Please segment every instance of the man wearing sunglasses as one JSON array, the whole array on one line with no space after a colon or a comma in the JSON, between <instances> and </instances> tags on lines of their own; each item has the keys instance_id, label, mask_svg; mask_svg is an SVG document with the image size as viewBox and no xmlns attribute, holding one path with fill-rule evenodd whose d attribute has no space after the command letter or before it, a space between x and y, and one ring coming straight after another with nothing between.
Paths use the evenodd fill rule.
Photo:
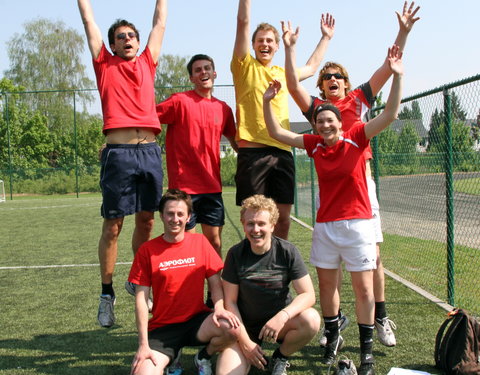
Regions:
<instances>
[{"instance_id":1,"label":"man wearing sunglasses","mask_svg":"<svg viewBox=\"0 0 480 375\"><path fill-rule=\"evenodd\" d=\"M125 216L135 214L135 227L132 239L133 252L136 253L141 244L149 240L154 220L154 212L157 208L162 194L162 182L163 176L160 149L156 142L156 135L160 133L161 129L155 108L154 83L155 73L165 30L167 11L167 0L157 0L154 11L153 24L145 50L137 56L139 49L139 34L134 25L125 20L117 20L108 30L108 40L111 53L106 48L99 28L95 21L90 0L78 0L78 5L92 58L102 105L103 117L103 132L106 138L106 145L101 154L101 184L103 199L101 213L104 219L98 250L101 274L102 288L97 319L102 327L111 327L115 322L114 308L115 298L112 280L117 254L117 244Z\"/></svg>"},{"instance_id":2,"label":"man wearing sunglasses","mask_svg":"<svg viewBox=\"0 0 480 375\"><path fill-rule=\"evenodd\" d=\"M330 103L336 106L341 112L343 131L347 131L356 125L364 121L368 111L374 103L375 98L391 75L387 59L374 73L368 82L351 91L350 80L347 71L342 65L328 61L320 71L317 86L320 90L320 98L309 95L298 79L295 66L295 45L299 35L298 29L294 32L290 25L283 25L283 37L285 48L285 65L288 89L293 98L315 131L313 115L317 107L326 103ZM381 261L379 244L383 241L381 226L378 200L377 200L375 183L371 175L370 160L372 156L371 148L365 150L366 169L369 197L372 207L372 212L375 224L375 233L377 246L377 267L374 271L375 323L379 340L384 346L396 346L396 340L392 329L397 327L387 316L385 305L384 276L383 265ZM408 35L414 24L420 18L415 16L420 7L415 7L413 2L409 5L405 0L402 14L396 12L399 25L399 31L394 43L403 51ZM348 320L339 310L338 317L324 317L325 322L337 322L340 330L346 327ZM342 274L340 271L337 283L337 288L340 292ZM320 344L324 347L326 342L325 336L322 336Z\"/></svg>"}]
</instances>

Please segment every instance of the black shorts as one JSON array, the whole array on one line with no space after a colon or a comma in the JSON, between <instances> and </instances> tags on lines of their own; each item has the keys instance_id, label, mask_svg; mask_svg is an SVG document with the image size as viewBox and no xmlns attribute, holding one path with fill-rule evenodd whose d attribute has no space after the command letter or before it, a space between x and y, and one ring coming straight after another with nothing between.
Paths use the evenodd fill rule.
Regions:
<instances>
[{"instance_id":1,"label":"black shorts","mask_svg":"<svg viewBox=\"0 0 480 375\"><path fill-rule=\"evenodd\" d=\"M237 163L237 170L235 178L236 184L236 204L240 206L243 200L255 194L262 194L273 199L278 204L294 204L294 188L295 168L292 153L272 146L264 148L240 148L238 152Z\"/></svg>"},{"instance_id":2,"label":"black shorts","mask_svg":"<svg viewBox=\"0 0 480 375\"><path fill-rule=\"evenodd\" d=\"M187 231L194 228L197 223L199 223L217 227L223 226L225 217L223 200L222 197L222 193L214 193L210 194L190 194L193 205L193 211L190 219L186 226Z\"/></svg>"},{"instance_id":3,"label":"black shorts","mask_svg":"<svg viewBox=\"0 0 480 375\"><path fill-rule=\"evenodd\" d=\"M149 347L153 350L155 350L169 357L171 363L181 349L186 346L202 346L208 343L200 342L197 338L197 334L203 322L212 312L203 312L194 316L189 320L185 322L172 324L160 327L148 332Z\"/></svg>"},{"instance_id":4,"label":"black shorts","mask_svg":"<svg viewBox=\"0 0 480 375\"><path fill-rule=\"evenodd\" d=\"M102 191L103 201L101 211L102 216L106 219L120 218L141 211L148 211L153 212L157 210L162 195L163 179L161 151L157 143L149 143L145 144L128 144L114 145L108 144L102 152L101 159L101 171L100 184Z\"/></svg>"}]
</instances>

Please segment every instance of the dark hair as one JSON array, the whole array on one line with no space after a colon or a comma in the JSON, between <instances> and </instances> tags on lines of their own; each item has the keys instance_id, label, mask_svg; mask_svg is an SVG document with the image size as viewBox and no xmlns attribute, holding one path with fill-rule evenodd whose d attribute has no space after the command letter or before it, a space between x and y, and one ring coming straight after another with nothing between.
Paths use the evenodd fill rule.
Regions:
<instances>
[{"instance_id":1,"label":"dark hair","mask_svg":"<svg viewBox=\"0 0 480 375\"><path fill-rule=\"evenodd\" d=\"M187 69L190 77L191 75L192 77L192 70L194 62L198 61L199 60L206 60L210 62L211 62L213 70L215 71L215 66L214 61L210 56L203 54L195 54L190 60L187 65Z\"/></svg>"},{"instance_id":2,"label":"dark hair","mask_svg":"<svg viewBox=\"0 0 480 375\"><path fill-rule=\"evenodd\" d=\"M183 201L186 203L188 211L188 215L192 213L192 201L190 195L183 191L178 189L168 189L162 197L159 204L159 212L162 213L167 202L171 200L179 201Z\"/></svg>"},{"instance_id":3,"label":"dark hair","mask_svg":"<svg viewBox=\"0 0 480 375\"><path fill-rule=\"evenodd\" d=\"M139 34L138 30L136 29L135 25L123 19L117 19L110 27L108 31L108 37L109 45L111 45L115 43L115 33L116 29L123 26L131 28L135 33L136 35L137 40L140 41Z\"/></svg>"},{"instance_id":4,"label":"dark hair","mask_svg":"<svg viewBox=\"0 0 480 375\"><path fill-rule=\"evenodd\" d=\"M342 120L340 110L335 106L331 104L323 104L318 106L317 106L314 111L313 121L316 122L316 119L319 113L327 110L333 112L338 120L341 122Z\"/></svg>"}]
</instances>

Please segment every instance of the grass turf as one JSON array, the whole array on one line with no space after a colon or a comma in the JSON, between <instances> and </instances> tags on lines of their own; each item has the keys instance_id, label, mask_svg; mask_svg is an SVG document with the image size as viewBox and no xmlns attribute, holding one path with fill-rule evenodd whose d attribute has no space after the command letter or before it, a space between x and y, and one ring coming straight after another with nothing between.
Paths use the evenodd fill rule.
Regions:
<instances>
[{"instance_id":1,"label":"grass turf","mask_svg":"<svg viewBox=\"0 0 480 375\"><path fill-rule=\"evenodd\" d=\"M128 374L137 345L133 298L123 288L132 258L130 242L133 225L133 217L126 218L124 228L120 237L118 262L125 263L117 265L114 281L117 297L116 314L118 323L110 329L99 328L96 321L100 284L98 262L96 251L101 225L99 214L100 196L88 196L79 198L60 196L25 200L20 199L0 204L0 268L0 375L39 374ZM433 367L433 350L436 331L445 317L445 312L411 290L387 277L386 282L388 313L397 326L397 347L387 349L375 340L376 374L387 374L392 366L421 370L434 374L438 373ZM292 356L288 374L327 374L327 367L320 363L322 353L316 338L301 351ZM342 294L342 307L352 322L344 334L347 343L341 353L358 362L358 332L354 315L354 297L346 274ZM244 236L239 221L239 210L234 205L234 195L231 190L224 193L227 212L226 222L223 233L224 253ZM292 221L290 239L300 250L306 261L310 250L311 232ZM182 360L186 375L196 373L192 361L197 348L185 348ZM162 233L159 221L154 229L154 236ZM314 269L308 265L315 286L317 281ZM63 265L63 267L39 268L34 266ZM266 351L270 354L274 346L266 345ZM253 369L251 374L261 374L259 370Z\"/></svg>"}]
</instances>

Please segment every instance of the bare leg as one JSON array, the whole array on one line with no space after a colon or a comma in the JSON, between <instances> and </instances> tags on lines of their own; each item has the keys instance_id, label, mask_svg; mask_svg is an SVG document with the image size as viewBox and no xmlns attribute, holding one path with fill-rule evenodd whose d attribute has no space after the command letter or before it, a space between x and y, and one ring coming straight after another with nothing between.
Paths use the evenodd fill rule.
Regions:
<instances>
[{"instance_id":1,"label":"bare leg","mask_svg":"<svg viewBox=\"0 0 480 375\"><path fill-rule=\"evenodd\" d=\"M380 247L378 242L376 246L377 252L377 258L376 263L377 267L375 271L373 276L374 280L374 286L373 284L374 290L375 302L381 302L385 301L385 286L384 269L382 261L380 255Z\"/></svg>"},{"instance_id":2,"label":"bare leg","mask_svg":"<svg viewBox=\"0 0 480 375\"><path fill-rule=\"evenodd\" d=\"M316 267L318 277L320 300L320 304L323 316L331 317L337 315L339 310L340 300L338 291L337 287L338 275L338 269L326 269Z\"/></svg>"},{"instance_id":3,"label":"bare leg","mask_svg":"<svg viewBox=\"0 0 480 375\"><path fill-rule=\"evenodd\" d=\"M321 319L317 311L313 308L309 308L294 318L288 321L280 333L279 337L283 340L280 346L280 350L282 354L288 357L300 350L311 341L318 332L320 328Z\"/></svg>"},{"instance_id":4,"label":"bare leg","mask_svg":"<svg viewBox=\"0 0 480 375\"><path fill-rule=\"evenodd\" d=\"M290 225L290 215L292 204L276 204L279 211L279 218L275 227L274 231L274 235L283 239L288 240L288 236Z\"/></svg>"},{"instance_id":5,"label":"bare leg","mask_svg":"<svg viewBox=\"0 0 480 375\"><path fill-rule=\"evenodd\" d=\"M150 239L151 233L153 229L154 221L154 213L146 211L140 211L135 214L135 227L134 232L132 236L132 248L134 256L142 244Z\"/></svg>"},{"instance_id":6,"label":"bare leg","mask_svg":"<svg viewBox=\"0 0 480 375\"><path fill-rule=\"evenodd\" d=\"M104 219L101 236L99 242L98 249L98 253L100 265L101 279L103 284L108 284L112 283L113 273L117 257L118 247L117 248L118 238L122 228L124 218L116 218L114 219Z\"/></svg>"},{"instance_id":7,"label":"bare leg","mask_svg":"<svg viewBox=\"0 0 480 375\"><path fill-rule=\"evenodd\" d=\"M223 227L221 226L212 226L205 224L201 224L203 233L207 238L215 250L219 255L221 258L222 256L221 247L222 249L221 235Z\"/></svg>"},{"instance_id":8,"label":"bare leg","mask_svg":"<svg viewBox=\"0 0 480 375\"><path fill-rule=\"evenodd\" d=\"M356 310L357 324L374 325L374 306L375 308L373 289L373 270L371 271L355 272L351 272L352 284L356 299Z\"/></svg>"}]
</instances>

